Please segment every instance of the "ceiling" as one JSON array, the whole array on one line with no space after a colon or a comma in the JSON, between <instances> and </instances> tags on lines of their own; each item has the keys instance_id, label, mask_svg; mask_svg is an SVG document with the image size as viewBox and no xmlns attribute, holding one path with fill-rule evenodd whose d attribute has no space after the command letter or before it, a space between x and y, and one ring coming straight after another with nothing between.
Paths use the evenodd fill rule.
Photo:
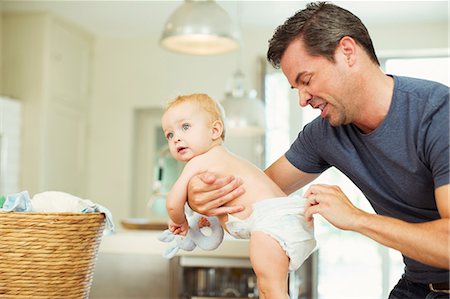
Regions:
<instances>
[{"instance_id":1,"label":"ceiling","mask_svg":"<svg viewBox=\"0 0 450 299\"><path fill-rule=\"evenodd\" d=\"M140 37L161 31L165 22L170 15L182 2L177 0L154 1L41 1L0 0L0 8L4 11L49 11L64 18L98 36L117 37ZM348 9L361 18L367 26L380 23L391 24L421 22L448 22L448 1L442 0L440 1L334 1L334 3ZM264 27L275 28L296 11L305 7L306 1L232 1L218 0L217 2L236 20L240 23L241 27Z\"/></svg>"}]
</instances>

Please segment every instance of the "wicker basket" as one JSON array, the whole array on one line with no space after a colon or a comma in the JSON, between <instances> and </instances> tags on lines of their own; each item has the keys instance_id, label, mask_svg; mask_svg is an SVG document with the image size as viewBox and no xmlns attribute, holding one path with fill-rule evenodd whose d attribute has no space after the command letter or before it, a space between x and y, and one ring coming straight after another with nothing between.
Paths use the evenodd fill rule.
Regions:
<instances>
[{"instance_id":1,"label":"wicker basket","mask_svg":"<svg viewBox=\"0 0 450 299\"><path fill-rule=\"evenodd\" d=\"M0 298L46 299L65 298L88 298L93 276L97 253L105 223L105 216L101 213L10 213L0 212Z\"/></svg>"}]
</instances>

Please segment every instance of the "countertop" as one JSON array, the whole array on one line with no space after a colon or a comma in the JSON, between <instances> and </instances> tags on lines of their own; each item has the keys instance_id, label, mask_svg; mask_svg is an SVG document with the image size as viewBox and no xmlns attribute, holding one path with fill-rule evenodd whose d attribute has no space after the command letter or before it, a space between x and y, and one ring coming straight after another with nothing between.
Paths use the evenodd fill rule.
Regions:
<instances>
[{"instance_id":1,"label":"countertop","mask_svg":"<svg viewBox=\"0 0 450 299\"><path fill-rule=\"evenodd\" d=\"M120 230L110 235L106 235L102 237L102 241L99 248L99 252L104 253L138 254L162 255L162 254L172 243L167 243L159 241L156 237L163 231L151 230ZM235 239L225 233L224 241L222 243L216 250L210 251L205 251L197 247L191 252L180 250L176 255L185 256L221 257L242 258L248 258L249 246L249 241Z\"/></svg>"}]
</instances>

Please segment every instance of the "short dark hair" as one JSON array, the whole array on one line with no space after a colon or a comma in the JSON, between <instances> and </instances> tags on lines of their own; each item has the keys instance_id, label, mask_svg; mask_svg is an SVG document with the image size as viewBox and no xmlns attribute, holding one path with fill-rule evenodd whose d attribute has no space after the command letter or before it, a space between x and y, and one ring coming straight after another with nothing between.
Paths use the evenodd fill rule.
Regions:
<instances>
[{"instance_id":1,"label":"short dark hair","mask_svg":"<svg viewBox=\"0 0 450 299\"><path fill-rule=\"evenodd\" d=\"M279 68L281 59L286 49L291 42L297 38L301 38L309 54L315 56L322 56L333 62L336 48L342 38L346 36L352 37L365 51L373 62L380 65L367 29L359 18L347 10L333 4L325 2L313 2L306 5L306 8L297 12L281 25L277 27L272 37L269 41L269 46L267 54L267 59L275 68Z\"/></svg>"}]
</instances>

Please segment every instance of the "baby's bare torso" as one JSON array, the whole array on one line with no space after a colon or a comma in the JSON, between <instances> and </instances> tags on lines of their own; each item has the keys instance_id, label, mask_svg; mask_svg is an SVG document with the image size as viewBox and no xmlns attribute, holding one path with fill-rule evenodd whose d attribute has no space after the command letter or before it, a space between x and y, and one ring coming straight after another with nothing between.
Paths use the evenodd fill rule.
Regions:
<instances>
[{"instance_id":1,"label":"baby's bare torso","mask_svg":"<svg viewBox=\"0 0 450 299\"><path fill-rule=\"evenodd\" d=\"M287 196L266 174L251 163L235 155L222 146L216 146L203 155L206 170L210 172L226 175L232 175L240 178L243 182L242 186L245 190L244 194L226 204L226 206L242 205L246 208L241 212L236 213L233 215L243 220L244 219L251 215L252 210L251 207L253 203L264 199L276 197L282 197ZM227 216L218 217L222 223L227 220Z\"/></svg>"}]
</instances>

